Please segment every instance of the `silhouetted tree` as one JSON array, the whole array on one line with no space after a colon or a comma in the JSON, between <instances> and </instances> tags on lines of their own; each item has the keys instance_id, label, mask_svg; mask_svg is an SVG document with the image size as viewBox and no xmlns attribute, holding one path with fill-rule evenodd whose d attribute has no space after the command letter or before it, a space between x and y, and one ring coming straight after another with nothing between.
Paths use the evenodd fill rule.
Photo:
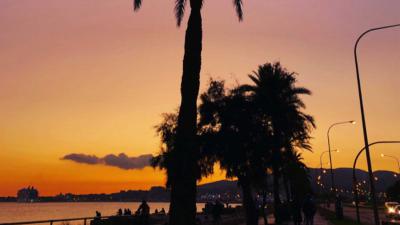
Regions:
<instances>
[{"instance_id":1,"label":"silhouetted tree","mask_svg":"<svg viewBox=\"0 0 400 225\"><path fill-rule=\"evenodd\" d=\"M310 95L311 93L308 89L295 86L296 81L295 74L284 69L279 62L274 64L268 63L258 66L258 70L253 72L249 77L253 81L254 85L246 85L242 88L250 92L254 99L253 100L261 112L268 120L272 137L272 158L273 182L275 217L277 223L281 223L281 217L280 181L282 171L283 159L284 152L293 146L301 148L310 149L309 141L311 129L315 126L313 117L301 111L305 108L304 102L300 99L300 95Z\"/></svg>"},{"instance_id":2,"label":"silhouetted tree","mask_svg":"<svg viewBox=\"0 0 400 225\"><path fill-rule=\"evenodd\" d=\"M246 221L247 225L254 225L258 224L258 218L256 205L254 197L255 190L266 177L266 161L269 160L268 144L268 140L264 134L264 127L258 116L252 101L238 88L230 90L226 90L223 81L211 81L210 86L206 92L201 95L201 105L199 106L200 118L200 123L203 127L207 127L214 136L214 142L213 149L222 169L226 171L227 178L238 178L238 183L242 190L243 205L245 209Z\"/></svg>"},{"instance_id":3,"label":"silhouetted tree","mask_svg":"<svg viewBox=\"0 0 400 225\"><path fill-rule=\"evenodd\" d=\"M291 195L293 198L293 200L302 201L305 199L306 195L311 193L312 191L310 180L309 171L308 167L304 163L300 152L290 151L290 157L284 170L286 175L287 175L290 186Z\"/></svg>"},{"instance_id":4,"label":"silhouetted tree","mask_svg":"<svg viewBox=\"0 0 400 225\"><path fill-rule=\"evenodd\" d=\"M178 167L174 172L174 176L170 177L171 194L170 211L170 225L190 225L195 224L196 208L196 180L200 172L198 166L197 159L199 155L196 139L197 99L199 90L201 63L202 39L202 22L201 11L204 0L189 0L190 11L185 38L183 65L183 71L181 85L181 103L178 115L174 151L178 152L172 155L179 157L174 167ZM175 0L175 14L177 21L177 25L180 26L185 10L187 0ZM233 0L239 20L243 19L242 6L242 0ZM133 0L135 12L142 6L142 0Z\"/></svg>"},{"instance_id":5,"label":"silhouetted tree","mask_svg":"<svg viewBox=\"0 0 400 225\"><path fill-rule=\"evenodd\" d=\"M400 182L399 180L397 181L392 185L388 187L386 191L389 199L392 201L400 201Z\"/></svg>"},{"instance_id":6,"label":"silhouetted tree","mask_svg":"<svg viewBox=\"0 0 400 225\"><path fill-rule=\"evenodd\" d=\"M176 170L180 168L176 166L181 158L174 149L175 147L176 132L177 126L177 113L165 113L162 115L163 119L162 122L156 126L155 125L156 132L161 139L160 153L152 158L151 165L155 168L163 169L166 173L167 178L166 183L167 188L171 188L171 180L178 179L175 177L177 173ZM200 148L200 156L197 162L201 171L195 179L200 180L203 176L207 176L213 172L213 166L215 162L214 150L208 146L215 145L211 143L213 140L207 131L207 129L202 129L198 128L197 136Z\"/></svg>"},{"instance_id":7,"label":"silhouetted tree","mask_svg":"<svg viewBox=\"0 0 400 225\"><path fill-rule=\"evenodd\" d=\"M243 204L245 209L247 225L254 225L258 223L258 219L254 195L256 191L266 193L268 171L272 168L273 180L275 216L279 224L280 220L279 178L283 175L287 189L288 200L292 196L297 199L302 198L309 186L308 173L300 155L297 151L301 149L312 150L309 143L310 132L315 125L312 117L302 112L305 106L300 98L300 94L311 94L307 89L296 87L294 73L288 72L277 63L261 65L255 74L249 76L255 85L241 85L232 89L226 89L223 81L217 81L211 80L208 89L200 96L201 102L198 110L200 116L196 126L195 142L198 149L198 156L192 159L198 169L195 180L212 172L213 164L217 160L229 179L236 177L243 193ZM163 143L161 154L153 159L153 165L167 170L167 185L172 188L172 184L181 177L178 171L182 168L179 162L188 158L182 156L181 152L176 150L176 140L178 135L179 120L177 114L164 114L164 120L157 128Z\"/></svg>"}]
</instances>

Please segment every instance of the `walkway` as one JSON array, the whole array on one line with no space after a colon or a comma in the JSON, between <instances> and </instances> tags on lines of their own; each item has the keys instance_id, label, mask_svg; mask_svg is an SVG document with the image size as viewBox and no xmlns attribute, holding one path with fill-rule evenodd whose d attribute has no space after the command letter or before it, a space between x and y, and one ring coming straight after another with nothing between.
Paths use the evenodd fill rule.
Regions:
<instances>
[{"instance_id":1,"label":"walkway","mask_svg":"<svg viewBox=\"0 0 400 225\"><path fill-rule=\"evenodd\" d=\"M317 212L314 219L314 225L329 225L329 222L325 219ZM274 225L274 218L273 216L269 216L268 219L268 223L272 225L273 223ZM264 225L264 221L261 217L258 224L260 225ZM293 225L293 222L289 222L288 225ZM243 223L239 225L245 225L247 224Z\"/></svg>"},{"instance_id":2,"label":"walkway","mask_svg":"<svg viewBox=\"0 0 400 225\"><path fill-rule=\"evenodd\" d=\"M374 224L374 217L372 209L368 208L362 208L361 206L360 211L360 218L362 223L365 224ZM344 206L344 216L353 219L351 220L356 220L356 209L353 207ZM379 212L380 220L386 219L385 218L385 214L383 210L380 210ZM328 208L325 206L323 207L333 211L334 211L334 206L332 203L330 208Z\"/></svg>"}]
</instances>

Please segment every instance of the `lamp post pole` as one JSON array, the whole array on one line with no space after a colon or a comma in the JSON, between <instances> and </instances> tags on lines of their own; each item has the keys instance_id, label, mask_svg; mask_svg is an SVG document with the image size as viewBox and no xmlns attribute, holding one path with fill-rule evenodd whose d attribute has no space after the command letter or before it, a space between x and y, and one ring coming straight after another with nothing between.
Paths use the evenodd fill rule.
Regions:
<instances>
[{"instance_id":1,"label":"lamp post pole","mask_svg":"<svg viewBox=\"0 0 400 225\"><path fill-rule=\"evenodd\" d=\"M325 151L321 153L320 158L320 182L322 186L323 178L323 169L322 164L323 166L322 160L323 156L325 153L329 153L329 151ZM339 150L336 149L334 150L331 151L338 152L339 152Z\"/></svg>"},{"instance_id":2,"label":"lamp post pole","mask_svg":"<svg viewBox=\"0 0 400 225\"><path fill-rule=\"evenodd\" d=\"M373 177L372 168L368 140L367 130L366 125L365 116L362 93L358 62L357 53L357 47L360 40L367 34L373 31L391 28L400 26L400 24L394 24L396 25L392 25L374 28L368 30L361 34L356 41L354 48L354 54L356 70L357 82L360 107L362 123L365 149L367 161L369 178L370 180L370 185L372 201L373 205L375 225L379 225L380 223L377 204L375 193L375 188L373 180L375 179Z\"/></svg>"},{"instance_id":3,"label":"lamp post pole","mask_svg":"<svg viewBox=\"0 0 400 225\"><path fill-rule=\"evenodd\" d=\"M334 177L333 168L331 152L330 137L330 131L334 126L344 124L350 123L353 124L356 122L354 121L345 121L343 122L338 122L331 125L328 129L327 134L328 144L328 148L330 164L331 183L331 191L335 192L335 188Z\"/></svg>"},{"instance_id":4,"label":"lamp post pole","mask_svg":"<svg viewBox=\"0 0 400 225\"><path fill-rule=\"evenodd\" d=\"M385 154L381 154L382 157L387 157L395 159L397 163L398 169L398 173L400 176L400 163L398 158L397 157Z\"/></svg>"},{"instance_id":5,"label":"lamp post pole","mask_svg":"<svg viewBox=\"0 0 400 225\"><path fill-rule=\"evenodd\" d=\"M322 168L323 170L322 165L322 158L324 154L329 152L330 151L325 151L321 153L320 158L320 166L321 172L322 174Z\"/></svg>"},{"instance_id":6,"label":"lamp post pole","mask_svg":"<svg viewBox=\"0 0 400 225\"><path fill-rule=\"evenodd\" d=\"M400 141L376 141L378 142L374 142L365 147L360 150L355 158L353 165L353 184L354 198L355 202L356 210L357 223L360 223L359 204L358 192L357 185L356 172L355 170L357 161L362 152L371 146L377 144L400 144ZM371 184L371 181L370 182Z\"/></svg>"}]
</instances>

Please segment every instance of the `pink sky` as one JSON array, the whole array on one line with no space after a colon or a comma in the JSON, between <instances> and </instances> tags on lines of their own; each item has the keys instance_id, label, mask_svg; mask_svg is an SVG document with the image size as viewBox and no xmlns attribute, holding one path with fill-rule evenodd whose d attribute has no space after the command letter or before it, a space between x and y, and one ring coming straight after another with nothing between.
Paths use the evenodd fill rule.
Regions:
<instances>
[{"instance_id":1,"label":"pink sky","mask_svg":"<svg viewBox=\"0 0 400 225\"><path fill-rule=\"evenodd\" d=\"M28 185L36 185L45 194L64 192L108 192L159 185L164 182L163 173L150 169L129 171L103 166L82 165L59 159L69 153L86 153L101 156L123 152L131 156L157 152L160 144L152 127L159 122L161 113L173 111L178 105L184 35L186 19L181 28L176 28L173 11L173 1L144 0L142 9L134 15L131 0L72 0L68 1L50 0L1 0L0 6L0 177L2 184L0 195L15 195L16 189ZM317 128L313 133L314 153L304 153L306 162L312 167L319 166L319 154L327 149L326 130L332 122L355 119L358 124L338 127L332 131L332 146L342 151L334 156L334 167L350 167L355 154L363 146L352 50L355 40L360 33L371 27L396 23L400 23L400 2L396 0L377 1L371 0L338 1L304 0L244 0L244 21L238 24L231 1L206 1L203 12L204 24L204 42L202 76L202 90L210 77L224 78L231 84L237 82L249 82L246 76L260 64L279 60L287 69L298 72L300 84L312 90L314 96L305 98L308 112L316 117ZM399 102L400 64L400 28L370 34L360 45L360 64L364 89L369 137L371 141L400 139ZM396 163L380 157L380 153L400 156L397 146L373 147L374 169L396 170ZM218 174L209 180L221 179L222 174ZM360 161L361 168L365 168L365 161Z\"/></svg>"}]
</instances>

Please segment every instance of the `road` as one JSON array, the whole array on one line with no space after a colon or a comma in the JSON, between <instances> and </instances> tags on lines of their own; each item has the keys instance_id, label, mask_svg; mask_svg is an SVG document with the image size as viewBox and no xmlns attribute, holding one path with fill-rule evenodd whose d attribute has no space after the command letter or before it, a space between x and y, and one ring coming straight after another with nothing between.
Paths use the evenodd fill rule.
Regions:
<instances>
[{"instance_id":1,"label":"road","mask_svg":"<svg viewBox=\"0 0 400 225\"><path fill-rule=\"evenodd\" d=\"M374 217L373 210L368 208L360 208L360 215L361 223L364 224L368 224L373 225L374 223ZM350 218L354 220L356 220L356 208L354 207L349 207L345 206L343 212L345 217ZM385 215L383 210L380 210L379 213L380 220L381 220L385 219ZM331 206L329 209L329 210L334 211L334 207L332 204ZM325 206L321 206L325 208L327 207Z\"/></svg>"}]
</instances>

